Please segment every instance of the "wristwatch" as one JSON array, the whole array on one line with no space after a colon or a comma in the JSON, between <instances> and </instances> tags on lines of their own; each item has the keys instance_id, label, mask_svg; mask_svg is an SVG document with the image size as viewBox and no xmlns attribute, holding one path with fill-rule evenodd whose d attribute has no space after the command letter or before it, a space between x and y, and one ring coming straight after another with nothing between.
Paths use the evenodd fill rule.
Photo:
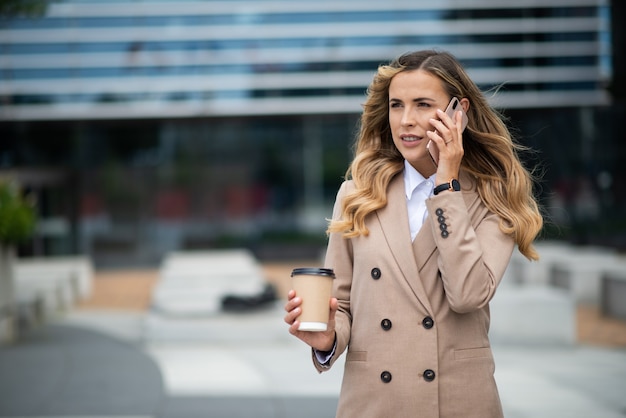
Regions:
<instances>
[{"instance_id":1,"label":"wristwatch","mask_svg":"<svg viewBox=\"0 0 626 418\"><path fill-rule=\"evenodd\" d=\"M433 191L433 195L438 195L440 192L448 190L456 191L460 191L461 189L459 181L456 179L451 179L450 182L441 184L435 187Z\"/></svg>"}]
</instances>

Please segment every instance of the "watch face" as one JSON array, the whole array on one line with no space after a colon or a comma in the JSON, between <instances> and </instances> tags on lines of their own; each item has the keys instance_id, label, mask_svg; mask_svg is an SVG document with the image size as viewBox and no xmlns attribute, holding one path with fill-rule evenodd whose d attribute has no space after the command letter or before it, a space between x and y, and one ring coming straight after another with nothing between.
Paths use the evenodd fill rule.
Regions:
<instances>
[{"instance_id":1,"label":"watch face","mask_svg":"<svg viewBox=\"0 0 626 418\"><path fill-rule=\"evenodd\" d=\"M456 179L452 179L451 182L451 186L452 190L456 191L460 191L461 189L459 181Z\"/></svg>"}]
</instances>

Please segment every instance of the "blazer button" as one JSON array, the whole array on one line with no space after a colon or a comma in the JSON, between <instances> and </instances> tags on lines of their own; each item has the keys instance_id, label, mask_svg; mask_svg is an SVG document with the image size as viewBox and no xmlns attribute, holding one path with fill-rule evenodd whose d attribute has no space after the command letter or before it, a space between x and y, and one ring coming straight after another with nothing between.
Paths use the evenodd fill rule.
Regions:
<instances>
[{"instance_id":1,"label":"blazer button","mask_svg":"<svg viewBox=\"0 0 626 418\"><path fill-rule=\"evenodd\" d=\"M424 318L422 322L423 327L426 329L430 329L434 326L434 322L432 318L428 316L429 317Z\"/></svg>"},{"instance_id":2,"label":"blazer button","mask_svg":"<svg viewBox=\"0 0 626 418\"><path fill-rule=\"evenodd\" d=\"M379 268L373 268L371 271L371 276L374 280L378 280L381 276L381 272Z\"/></svg>"},{"instance_id":3,"label":"blazer button","mask_svg":"<svg viewBox=\"0 0 626 418\"><path fill-rule=\"evenodd\" d=\"M381 326L383 330L387 331L391 329L392 328L392 324L391 320L387 319L383 319L381 322Z\"/></svg>"},{"instance_id":4,"label":"blazer button","mask_svg":"<svg viewBox=\"0 0 626 418\"><path fill-rule=\"evenodd\" d=\"M441 231L443 231L447 230L447 225L445 223L441 223L439 226Z\"/></svg>"},{"instance_id":5,"label":"blazer button","mask_svg":"<svg viewBox=\"0 0 626 418\"><path fill-rule=\"evenodd\" d=\"M440 224L443 223L445 223L446 218L444 216L440 215L439 215L437 219Z\"/></svg>"},{"instance_id":6,"label":"blazer button","mask_svg":"<svg viewBox=\"0 0 626 418\"><path fill-rule=\"evenodd\" d=\"M447 238L449 236L449 232L447 230L443 230L442 232L441 230L441 235L443 238Z\"/></svg>"},{"instance_id":7,"label":"blazer button","mask_svg":"<svg viewBox=\"0 0 626 418\"><path fill-rule=\"evenodd\" d=\"M389 383L392 379L392 377L391 373L387 371L383 371L380 376L381 380L385 383Z\"/></svg>"},{"instance_id":8,"label":"blazer button","mask_svg":"<svg viewBox=\"0 0 626 418\"><path fill-rule=\"evenodd\" d=\"M435 379L435 373L434 371L430 369L426 369L423 373L423 376L426 381L431 382Z\"/></svg>"},{"instance_id":9,"label":"blazer button","mask_svg":"<svg viewBox=\"0 0 626 418\"><path fill-rule=\"evenodd\" d=\"M443 215L444 212L443 211L441 208L437 208L435 212L436 215L439 216Z\"/></svg>"}]
</instances>

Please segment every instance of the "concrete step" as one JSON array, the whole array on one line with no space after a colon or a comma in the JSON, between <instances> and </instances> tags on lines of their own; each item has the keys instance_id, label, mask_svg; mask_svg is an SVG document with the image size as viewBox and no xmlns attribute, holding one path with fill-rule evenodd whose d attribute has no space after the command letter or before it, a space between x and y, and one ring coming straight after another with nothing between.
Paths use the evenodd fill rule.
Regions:
<instances>
[{"instance_id":1,"label":"concrete step","mask_svg":"<svg viewBox=\"0 0 626 418\"><path fill-rule=\"evenodd\" d=\"M544 286L519 286L517 287L505 287L499 288L490 304L491 322L489 335L492 342L496 343L542 345L573 345L576 340L576 307L574 299L568 291Z\"/></svg>"}]
</instances>

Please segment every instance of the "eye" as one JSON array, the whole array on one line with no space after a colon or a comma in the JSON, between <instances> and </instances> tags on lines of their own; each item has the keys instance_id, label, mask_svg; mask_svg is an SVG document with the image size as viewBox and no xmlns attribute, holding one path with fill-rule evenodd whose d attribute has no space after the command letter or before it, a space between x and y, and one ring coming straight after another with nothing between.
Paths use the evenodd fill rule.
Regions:
<instances>
[{"instance_id":1,"label":"eye","mask_svg":"<svg viewBox=\"0 0 626 418\"><path fill-rule=\"evenodd\" d=\"M402 104L401 103L396 101L392 101L391 103L390 101L390 108L398 108L402 107Z\"/></svg>"},{"instance_id":2,"label":"eye","mask_svg":"<svg viewBox=\"0 0 626 418\"><path fill-rule=\"evenodd\" d=\"M416 104L418 108L430 108L432 107L430 103L428 102L421 101Z\"/></svg>"}]
</instances>

